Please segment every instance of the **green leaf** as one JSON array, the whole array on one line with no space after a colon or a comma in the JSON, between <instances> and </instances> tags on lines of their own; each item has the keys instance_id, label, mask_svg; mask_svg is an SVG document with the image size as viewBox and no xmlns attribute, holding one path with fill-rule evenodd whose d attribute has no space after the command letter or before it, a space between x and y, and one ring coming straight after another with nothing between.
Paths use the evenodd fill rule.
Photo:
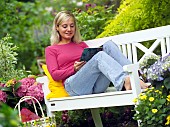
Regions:
<instances>
[{"instance_id":1,"label":"green leaf","mask_svg":"<svg viewBox=\"0 0 170 127\"><path fill-rule=\"evenodd\" d=\"M159 102L162 104L164 104L166 101L166 99L161 99Z\"/></svg>"},{"instance_id":2,"label":"green leaf","mask_svg":"<svg viewBox=\"0 0 170 127\"><path fill-rule=\"evenodd\" d=\"M12 87L2 87L1 90L4 91L8 92L12 92Z\"/></svg>"},{"instance_id":3,"label":"green leaf","mask_svg":"<svg viewBox=\"0 0 170 127\"><path fill-rule=\"evenodd\" d=\"M22 83L21 82L17 82L14 86L14 90L16 91L21 85Z\"/></svg>"},{"instance_id":4,"label":"green leaf","mask_svg":"<svg viewBox=\"0 0 170 127\"><path fill-rule=\"evenodd\" d=\"M147 123L148 124L152 124L152 120L148 120Z\"/></svg>"},{"instance_id":5,"label":"green leaf","mask_svg":"<svg viewBox=\"0 0 170 127\"><path fill-rule=\"evenodd\" d=\"M170 77L169 77L164 80L164 84L167 89L170 89Z\"/></svg>"}]
</instances>

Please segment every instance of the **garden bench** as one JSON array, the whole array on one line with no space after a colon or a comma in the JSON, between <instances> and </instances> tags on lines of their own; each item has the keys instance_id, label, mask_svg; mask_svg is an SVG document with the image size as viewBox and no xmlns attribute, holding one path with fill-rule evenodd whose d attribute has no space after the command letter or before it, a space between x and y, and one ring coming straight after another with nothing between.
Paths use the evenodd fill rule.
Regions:
<instances>
[{"instance_id":1,"label":"garden bench","mask_svg":"<svg viewBox=\"0 0 170 127\"><path fill-rule=\"evenodd\" d=\"M153 53L151 54L160 55L164 55L169 52L170 52L170 25L166 25L168 26L165 26L154 28L139 31L122 34L108 37L85 41L89 47L98 47L100 46L109 40L114 40L112 41L116 43L123 53L133 64L127 65L123 67L125 71L126 71L130 74L130 78L132 86L132 90L124 91L114 91L97 94L86 95L69 97L55 98L50 99L48 100L46 99L46 95L50 92L48 88L48 77L44 76L37 78L37 81L43 83L43 87L44 97L45 102L48 116L52 116L55 111L71 110L84 109L91 109L92 116L96 127L103 127L100 116L99 112L99 108L102 107L124 106L129 105L134 105L133 99L137 97L141 92L141 89L139 85L139 75L138 77L139 62L147 55ZM143 54L139 59L138 53L139 50L143 52ZM159 49L158 48L160 49L160 53L156 54L154 53L155 49ZM151 47L146 47L142 44L145 43L149 43Z\"/></svg>"}]
</instances>

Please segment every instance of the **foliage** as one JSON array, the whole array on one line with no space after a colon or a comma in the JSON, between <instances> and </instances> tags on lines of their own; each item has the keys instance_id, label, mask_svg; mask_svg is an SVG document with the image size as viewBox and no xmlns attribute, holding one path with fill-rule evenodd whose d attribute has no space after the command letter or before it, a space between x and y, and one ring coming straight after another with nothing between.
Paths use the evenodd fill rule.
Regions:
<instances>
[{"instance_id":1,"label":"foliage","mask_svg":"<svg viewBox=\"0 0 170 127\"><path fill-rule=\"evenodd\" d=\"M113 15L112 10L113 6L108 7L110 8L106 8L103 6L96 6L96 4L86 4L86 9L88 10L84 11L80 10L76 10L74 14L76 15L76 19L78 20L78 24L80 29L80 32L83 38L83 40L88 40L96 38L96 36L100 34L103 30L103 29L105 26L107 21L108 21L114 17L114 13Z\"/></svg>"},{"instance_id":2,"label":"foliage","mask_svg":"<svg viewBox=\"0 0 170 127\"><path fill-rule=\"evenodd\" d=\"M17 47L10 42L11 38L7 33L7 36L1 39L0 42L0 66L1 64L0 69L0 82L5 82L11 79L11 78L15 78L18 79L25 76L24 71L22 70L18 70L14 68L16 68L17 60L16 56L19 54L16 53Z\"/></svg>"},{"instance_id":3,"label":"foliage","mask_svg":"<svg viewBox=\"0 0 170 127\"><path fill-rule=\"evenodd\" d=\"M135 109L137 112L134 116L134 119L137 120L141 120L141 127L154 127L152 126L160 127L169 126L170 124L170 118L169 120L170 114L170 92L169 95L168 95L164 86L160 87L162 88L156 89L153 86L151 89L147 89L144 93L140 94L139 97L134 101L136 102L138 101L139 103Z\"/></svg>"},{"instance_id":4,"label":"foliage","mask_svg":"<svg viewBox=\"0 0 170 127\"><path fill-rule=\"evenodd\" d=\"M102 121L104 127L115 127L119 126L124 127L137 127L137 123L136 121L132 119L134 112L130 111L133 109L133 106L125 106L127 107L122 107L106 108L102 108L100 109L100 113ZM93 127L95 126L93 120L90 110L75 110L71 111L68 111L56 112L56 114L55 114L58 125L58 126L63 127Z\"/></svg>"},{"instance_id":5,"label":"foliage","mask_svg":"<svg viewBox=\"0 0 170 127\"><path fill-rule=\"evenodd\" d=\"M3 103L0 103L0 126L5 127L18 127L18 125L21 125L21 121L20 121L16 110L14 110L10 107L7 105Z\"/></svg>"},{"instance_id":6,"label":"foliage","mask_svg":"<svg viewBox=\"0 0 170 127\"><path fill-rule=\"evenodd\" d=\"M104 32L99 35L98 38L107 36L116 35L122 33L124 33L151 28L166 25L170 24L170 15L169 11L170 1L168 0L127 0L123 0L122 3L118 9L118 13L112 21L104 28Z\"/></svg>"},{"instance_id":7,"label":"foliage","mask_svg":"<svg viewBox=\"0 0 170 127\"><path fill-rule=\"evenodd\" d=\"M1 5L0 12L1 10L0 16L1 20L0 24L1 32L0 38L4 37L7 33L9 33L13 39L13 43L18 47L19 47L18 52L18 61L17 68L22 68L24 64L26 69L26 70L30 70L35 74L39 74L36 59L38 57L43 57L44 55L44 48L48 45L50 44L50 36L52 24L53 19L57 12L61 11L62 10L67 10L74 11L76 7L82 10L85 10L85 6L83 6L87 3L84 3L80 0L75 0L71 1L65 0L59 1L55 0L51 1L41 0L31 0L33 1L23 0L6 0L1 2L0 3L0 7ZM102 1L101 0L97 1L88 1L91 2L96 2L97 5L103 5L110 4L110 0L106 0ZM99 27L96 24L95 27ZM97 12L98 14L101 10ZM99 16L95 16L97 17L99 18ZM98 18L97 22L99 22ZM91 29L89 32L91 33ZM99 28L103 29L102 27ZM92 13L91 16L93 16ZM104 22L103 19L102 22ZM102 12L103 14L103 9ZM92 26L91 24L90 27Z\"/></svg>"},{"instance_id":8,"label":"foliage","mask_svg":"<svg viewBox=\"0 0 170 127\"><path fill-rule=\"evenodd\" d=\"M147 81L151 82L153 87L150 89L148 89L139 95L139 97L134 100L137 105L135 109L136 113L134 116L135 121L136 120L140 120L141 122L141 127L145 127L146 126L150 127L155 126L159 127L168 126L170 125L170 81L169 83L170 77L169 78L170 72L170 54L168 54L163 57L157 57L152 55L145 57L145 58L142 63L140 63L142 77Z\"/></svg>"},{"instance_id":9,"label":"foliage","mask_svg":"<svg viewBox=\"0 0 170 127\"><path fill-rule=\"evenodd\" d=\"M48 22L52 20L53 17L52 17L51 13L44 8L39 0L35 1L35 3L31 2L23 3L25 2L19 2L15 0L10 0L6 1L7 0L0 2L0 6L5 7L0 9L4 12L4 16L2 13L0 15L3 17L0 24L1 30L1 37L5 36L7 32L10 33L10 34L13 39L13 43L18 47L19 47L18 51L19 53L18 58L18 62L17 67L22 68L23 63L28 71L33 63L35 66L35 61L37 56L42 56L44 47L49 44L49 36L50 32L48 30L49 25Z\"/></svg>"}]
</instances>

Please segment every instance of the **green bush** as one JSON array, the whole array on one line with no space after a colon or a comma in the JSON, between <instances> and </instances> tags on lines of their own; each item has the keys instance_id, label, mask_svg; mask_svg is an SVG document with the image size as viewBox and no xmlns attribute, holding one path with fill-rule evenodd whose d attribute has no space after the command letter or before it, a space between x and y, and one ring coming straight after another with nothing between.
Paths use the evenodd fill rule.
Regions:
<instances>
[{"instance_id":1,"label":"green bush","mask_svg":"<svg viewBox=\"0 0 170 127\"><path fill-rule=\"evenodd\" d=\"M43 55L44 51L44 47L46 47L49 43L49 36L50 32L48 31L49 29L49 21L52 21L53 18L50 12L46 9L41 1L38 0L34 2L29 2L23 3L25 2L19 2L16 0L7 0L9 1L4 1L0 2L1 9L0 9L2 13L0 14L1 20L0 25L2 32L0 36L1 38L5 36L8 32L10 34L13 39L13 43L18 47L19 47L17 51L18 53L18 62L17 67L22 69L23 63L28 71L32 67L30 66L35 65L36 57L41 56Z\"/></svg>"},{"instance_id":2,"label":"green bush","mask_svg":"<svg viewBox=\"0 0 170 127\"><path fill-rule=\"evenodd\" d=\"M0 66L1 64L0 69L0 82L5 82L11 79L18 79L24 77L25 75L23 70L17 70L16 68L17 60L16 56L19 54L16 53L17 47L10 42L11 37L8 34L7 36L1 39L0 42Z\"/></svg>"},{"instance_id":3,"label":"green bush","mask_svg":"<svg viewBox=\"0 0 170 127\"><path fill-rule=\"evenodd\" d=\"M97 37L99 38L107 36L111 36L116 35L121 33L125 33L140 30L161 26L165 25L170 24L170 15L169 11L170 1L168 0L127 0L123 0L118 10L118 14L115 17L104 29L104 31Z\"/></svg>"},{"instance_id":4,"label":"green bush","mask_svg":"<svg viewBox=\"0 0 170 127\"><path fill-rule=\"evenodd\" d=\"M18 111L13 109L7 105L3 103L0 102L0 126L3 127L18 127L18 125L22 125L21 121L20 120L18 115Z\"/></svg>"},{"instance_id":5,"label":"green bush","mask_svg":"<svg viewBox=\"0 0 170 127\"><path fill-rule=\"evenodd\" d=\"M107 21L108 23L110 19L113 19L114 15L112 12L112 10L113 6L109 7L110 8L106 8L103 6L99 6L91 7L93 5L89 4L89 6L90 6L87 11L83 11L79 10L75 11L76 19L78 20L78 24L80 29L80 32L83 38L83 40L88 40L96 38L96 36L103 32L104 26L105 28Z\"/></svg>"}]
</instances>

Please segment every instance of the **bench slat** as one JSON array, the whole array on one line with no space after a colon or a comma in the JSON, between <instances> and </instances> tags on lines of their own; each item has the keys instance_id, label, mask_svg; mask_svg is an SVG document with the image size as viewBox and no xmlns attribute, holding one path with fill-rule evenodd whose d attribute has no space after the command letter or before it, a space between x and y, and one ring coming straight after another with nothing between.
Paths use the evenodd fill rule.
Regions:
<instances>
[{"instance_id":1,"label":"bench slat","mask_svg":"<svg viewBox=\"0 0 170 127\"><path fill-rule=\"evenodd\" d=\"M169 53L170 51L170 37L168 37L170 36L166 37L166 41L167 49L167 53Z\"/></svg>"},{"instance_id":2,"label":"bench slat","mask_svg":"<svg viewBox=\"0 0 170 127\"><path fill-rule=\"evenodd\" d=\"M102 96L92 97L74 98L67 98L54 100L53 101L51 100L49 101L50 103L49 107L51 111L58 111L67 110L84 109L93 108L106 107L115 106L130 105L134 105L133 99L134 99L132 92L128 92L125 94L112 94L105 96L107 95Z\"/></svg>"}]
</instances>

